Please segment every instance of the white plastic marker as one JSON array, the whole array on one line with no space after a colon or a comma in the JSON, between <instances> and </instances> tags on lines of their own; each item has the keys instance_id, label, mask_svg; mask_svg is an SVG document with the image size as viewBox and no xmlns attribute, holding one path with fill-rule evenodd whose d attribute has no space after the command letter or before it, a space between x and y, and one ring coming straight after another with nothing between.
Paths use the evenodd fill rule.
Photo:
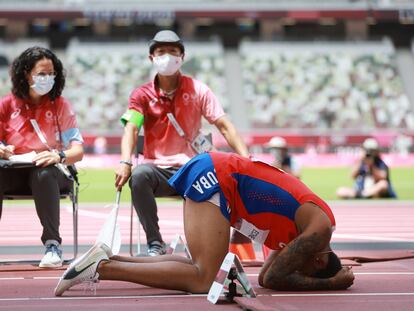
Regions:
<instances>
[{"instance_id":1,"label":"white plastic marker","mask_svg":"<svg viewBox=\"0 0 414 311\"><path fill-rule=\"evenodd\" d=\"M187 257L187 258L191 259L191 255L186 244L183 240L181 236L182 235L177 234L173 240L171 242L169 246L166 250L166 254L174 254L177 250L178 246L182 245L182 246Z\"/></svg>"},{"instance_id":2,"label":"white plastic marker","mask_svg":"<svg viewBox=\"0 0 414 311\"><path fill-rule=\"evenodd\" d=\"M116 202L99 233L96 243L102 242L108 246L112 250L112 254L116 256L119 252L121 247L121 236L120 227L117 220L118 216L120 201L121 192L119 189L116 193Z\"/></svg>"},{"instance_id":3,"label":"white plastic marker","mask_svg":"<svg viewBox=\"0 0 414 311\"><path fill-rule=\"evenodd\" d=\"M224 288L228 274L234 262L235 255L233 253L229 252L226 256L221 266L211 287L210 288L207 298L207 300L214 304L217 302Z\"/></svg>"},{"instance_id":4,"label":"white plastic marker","mask_svg":"<svg viewBox=\"0 0 414 311\"><path fill-rule=\"evenodd\" d=\"M237 278L240 284L238 287L238 289L244 292L243 296L252 298L256 297L256 293L248 280L238 256L230 252L226 256L224 260L208 293L207 300L214 304L217 302L223 292L229 285L231 281L228 277L231 269L234 265Z\"/></svg>"}]
</instances>

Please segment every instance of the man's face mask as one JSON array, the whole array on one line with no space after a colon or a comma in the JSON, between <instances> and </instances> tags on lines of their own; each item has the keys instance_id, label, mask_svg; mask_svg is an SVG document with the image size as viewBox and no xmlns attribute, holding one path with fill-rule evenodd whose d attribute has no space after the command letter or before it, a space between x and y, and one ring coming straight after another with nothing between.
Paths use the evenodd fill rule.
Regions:
<instances>
[{"instance_id":1,"label":"man's face mask","mask_svg":"<svg viewBox=\"0 0 414 311\"><path fill-rule=\"evenodd\" d=\"M168 54L164 54L164 55L153 57L153 65L156 70L160 75L169 76L175 74L180 68L182 64L182 57L180 56L176 56Z\"/></svg>"},{"instance_id":2,"label":"man's face mask","mask_svg":"<svg viewBox=\"0 0 414 311\"><path fill-rule=\"evenodd\" d=\"M54 82L55 76L53 75L35 75L33 76L32 77L34 82L30 87L38 94L42 96L50 92L52 89L54 85L55 81Z\"/></svg>"}]
</instances>

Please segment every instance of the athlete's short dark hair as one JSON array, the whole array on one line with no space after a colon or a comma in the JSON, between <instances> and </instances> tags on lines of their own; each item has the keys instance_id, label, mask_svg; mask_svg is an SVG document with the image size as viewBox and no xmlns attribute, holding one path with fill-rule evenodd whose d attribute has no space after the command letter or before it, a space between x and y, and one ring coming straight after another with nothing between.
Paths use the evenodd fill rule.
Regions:
<instances>
[{"instance_id":1,"label":"athlete's short dark hair","mask_svg":"<svg viewBox=\"0 0 414 311\"><path fill-rule=\"evenodd\" d=\"M328 261L327 266L323 269L317 271L313 276L313 277L318 278L329 278L335 276L342 268L341 262L337 255L333 252L328 253Z\"/></svg>"}]
</instances>

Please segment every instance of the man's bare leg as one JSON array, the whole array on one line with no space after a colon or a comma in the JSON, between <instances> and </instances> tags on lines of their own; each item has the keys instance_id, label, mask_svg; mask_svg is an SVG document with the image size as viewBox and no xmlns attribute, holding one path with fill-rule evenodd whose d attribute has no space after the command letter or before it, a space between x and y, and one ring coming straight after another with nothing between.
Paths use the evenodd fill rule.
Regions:
<instances>
[{"instance_id":1,"label":"man's bare leg","mask_svg":"<svg viewBox=\"0 0 414 311\"><path fill-rule=\"evenodd\" d=\"M211 203L207 202L198 203L191 200L187 199L184 208L184 227L186 239L192 258L192 262L188 261L177 261L177 256L169 256L173 261L163 261L163 259L168 259L169 255L162 258L153 257L145 259L146 262L129 262L113 260L106 261L102 261L98 268L98 272L101 280L114 280L127 281L142 284L148 286L169 289L181 290L196 293L202 293L207 292L213 281L228 250L230 227L228 222L221 213L219 208Z\"/></svg>"}]
</instances>

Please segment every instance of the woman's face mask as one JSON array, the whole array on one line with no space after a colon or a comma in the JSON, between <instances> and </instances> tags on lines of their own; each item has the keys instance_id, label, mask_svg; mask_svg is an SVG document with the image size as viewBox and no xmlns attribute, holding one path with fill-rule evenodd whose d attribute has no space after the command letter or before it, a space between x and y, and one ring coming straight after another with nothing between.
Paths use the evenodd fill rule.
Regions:
<instances>
[{"instance_id":1,"label":"woman's face mask","mask_svg":"<svg viewBox=\"0 0 414 311\"><path fill-rule=\"evenodd\" d=\"M182 64L182 57L180 56L176 56L169 54L164 54L164 55L153 57L153 65L156 70L160 75L169 76L175 74L180 68Z\"/></svg>"},{"instance_id":2,"label":"woman's face mask","mask_svg":"<svg viewBox=\"0 0 414 311\"><path fill-rule=\"evenodd\" d=\"M54 82L55 76L56 75L33 75L32 78L34 82L30 87L38 94L42 96L50 92L52 89L54 85L55 81Z\"/></svg>"}]
</instances>

